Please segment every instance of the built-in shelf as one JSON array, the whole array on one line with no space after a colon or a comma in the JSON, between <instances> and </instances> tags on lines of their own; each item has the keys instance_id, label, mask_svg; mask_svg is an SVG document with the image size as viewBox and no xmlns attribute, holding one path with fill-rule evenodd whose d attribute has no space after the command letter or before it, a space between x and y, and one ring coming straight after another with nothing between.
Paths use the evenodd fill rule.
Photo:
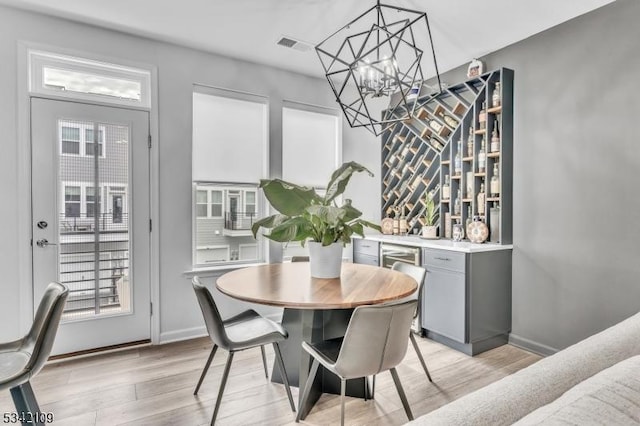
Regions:
<instances>
[{"instance_id":1,"label":"built-in shelf","mask_svg":"<svg viewBox=\"0 0 640 426\"><path fill-rule=\"evenodd\" d=\"M423 224L426 193L433 190L440 216L439 236L449 238L453 223L458 219L464 224L472 216L477 216L480 209L488 213L482 216L492 232L490 240L499 235L498 242L508 244L512 242L512 173L513 129L513 70L502 69L483 74L457 85L450 86L437 96L428 95L416 100L414 119L393 123L382 134L382 218L391 208L406 206L405 212L410 227L415 228ZM501 193L499 197L488 197L495 166L500 180ZM453 200L459 192L464 206L460 215L452 216ZM397 118L407 117L407 111L398 106L397 110L388 110L384 113ZM445 182L448 175L450 199L440 200L441 188ZM499 151L487 152L491 147L491 137L496 134L500 137ZM482 150L484 140L485 168L483 172L478 172L478 158ZM500 204L499 217L488 214L494 202ZM479 207L477 195L484 184L485 202ZM462 173L455 175L453 166L459 160Z\"/></svg>"}]
</instances>

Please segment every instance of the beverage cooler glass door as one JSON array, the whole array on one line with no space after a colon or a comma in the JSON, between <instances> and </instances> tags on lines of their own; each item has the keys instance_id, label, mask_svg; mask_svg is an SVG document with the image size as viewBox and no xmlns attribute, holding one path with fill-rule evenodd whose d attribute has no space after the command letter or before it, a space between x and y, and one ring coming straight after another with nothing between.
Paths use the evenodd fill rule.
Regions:
<instances>
[{"instance_id":1,"label":"beverage cooler glass door","mask_svg":"<svg viewBox=\"0 0 640 426\"><path fill-rule=\"evenodd\" d=\"M394 263L399 261L401 262L420 266L420 248L386 244L381 244L380 251L380 258L381 266L385 268L391 268Z\"/></svg>"}]
</instances>

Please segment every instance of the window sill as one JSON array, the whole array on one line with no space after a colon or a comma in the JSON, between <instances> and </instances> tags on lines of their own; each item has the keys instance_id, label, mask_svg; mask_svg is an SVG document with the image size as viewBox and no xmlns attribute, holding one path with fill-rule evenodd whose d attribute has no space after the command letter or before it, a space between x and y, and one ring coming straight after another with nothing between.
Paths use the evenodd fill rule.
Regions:
<instances>
[{"instance_id":1,"label":"window sill","mask_svg":"<svg viewBox=\"0 0 640 426\"><path fill-rule=\"evenodd\" d=\"M226 272L247 267L265 265L268 263L264 262L262 263L251 263L235 264L221 265L205 267L195 267L189 270L183 272L183 276L190 278L194 276L205 277L218 276Z\"/></svg>"}]
</instances>

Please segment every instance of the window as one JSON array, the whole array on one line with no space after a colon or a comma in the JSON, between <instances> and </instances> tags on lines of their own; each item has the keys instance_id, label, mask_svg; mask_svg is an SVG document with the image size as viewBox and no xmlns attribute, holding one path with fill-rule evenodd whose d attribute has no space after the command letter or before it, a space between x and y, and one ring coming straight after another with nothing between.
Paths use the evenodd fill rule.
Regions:
<instances>
[{"instance_id":1,"label":"window","mask_svg":"<svg viewBox=\"0 0 640 426\"><path fill-rule=\"evenodd\" d=\"M96 154L100 157L105 158L104 144L105 138L105 125L99 125L98 130L97 153L96 150L96 142L94 138L94 129L95 123L89 122L74 122L59 120L59 132L61 144L60 150L61 154L92 157ZM109 140L112 145L114 142L114 138L118 136L114 133L110 133Z\"/></svg>"},{"instance_id":2,"label":"window","mask_svg":"<svg viewBox=\"0 0 640 426\"><path fill-rule=\"evenodd\" d=\"M86 204L86 217L94 217L94 212L100 214L101 210L101 199L100 190L98 190L97 199L96 198L94 187L88 186L86 189L86 198L85 196Z\"/></svg>"},{"instance_id":3,"label":"window","mask_svg":"<svg viewBox=\"0 0 640 426\"><path fill-rule=\"evenodd\" d=\"M196 199L196 215L198 218L205 217L205 218L209 216L208 211L208 190L197 190Z\"/></svg>"},{"instance_id":4,"label":"window","mask_svg":"<svg viewBox=\"0 0 640 426\"><path fill-rule=\"evenodd\" d=\"M223 191L217 190L210 190L211 200L211 217L219 218L223 217Z\"/></svg>"},{"instance_id":5,"label":"window","mask_svg":"<svg viewBox=\"0 0 640 426\"><path fill-rule=\"evenodd\" d=\"M282 115L283 137L282 157L283 179L298 184L314 187L321 196L326 190L326 185L332 173L342 162L341 119L340 111L291 102L285 102ZM302 247L297 243L283 244L283 259L289 259L297 255L303 256L308 254L308 246ZM313 161L306 160L313 157Z\"/></svg>"},{"instance_id":6,"label":"window","mask_svg":"<svg viewBox=\"0 0 640 426\"><path fill-rule=\"evenodd\" d=\"M210 185L206 184L197 185L196 194L196 217L201 218L223 218L223 206L222 202L223 192L222 190L212 189Z\"/></svg>"},{"instance_id":7,"label":"window","mask_svg":"<svg viewBox=\"0 0 640 426\"><path fill-rule=\"evenodd\" d=\"M65 218L79 218L80 216L81 186L65 186Z\"/></svg>"},{"instance_id":8,"label":"window","mask_svg":"<svg viewBox=\"0 0 640 426\"><path fill-rule=\"evenodd\" d=\"M151 84L151 72L147 70L54 53L34 50L28 51L30 74L29 89L31 93L35 93L114 104L150 108L151 104L150 90Z\"/></svg>"},{"instance_id":9,"label":"window","mask_svg":"<svg viewBox=\"0 0 640 426\"><path fill-rule=\"evenodd\" d=\"M268 176L268 111L266 99L258 96L217 89L196 86L193 95L193 129L192 162L193 200L193 262L195 266L265 261L265 245L262 238L254 239L251 229L254 222L265 213L265 202L259 197L257 188L260 180Z\"/></svg>"},{"instance_id":10,"label":"window","mask_svg":"<svg viewBox=\"0 0 640 426\"><path fill-rule=\"evenodd\" d=\"M256 209L256 192L254 191L246 191L245 194L245 211L247 215L255 215L257 210Z\"/></svg>"},{"instance_id":11,"label":"window","mask_svg":"<svg viewBox=\"0 0 640 426\"><path fill-rule=\"evenodd\" d=\"M61 152L64 154L80 155L80 129L63 125L61 131L62 135L61 140Z\"/></svg>"},{"instance_id":12,"label":"window","mask_svg":"<svg viewBox=\"0 0 640 426\"><path fill-rule=\"evenodd\" d=\"M104 133L103 129L99 129L98 134L98 139L97 143L98 149L96 154L95 149L95 142L93 132L94 134L93 128L85 129L85 155L90 156L98 155L99 156L103 156Z\"/></svg>"}]
</instances>

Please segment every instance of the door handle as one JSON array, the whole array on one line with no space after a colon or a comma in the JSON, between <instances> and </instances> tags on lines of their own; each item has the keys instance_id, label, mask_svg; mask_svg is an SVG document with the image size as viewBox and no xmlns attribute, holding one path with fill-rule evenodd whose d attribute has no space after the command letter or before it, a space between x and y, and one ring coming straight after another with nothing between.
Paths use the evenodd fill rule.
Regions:
<instances>
[{"instance_id":1,"label":"door handle","mask_svg":"<svg viewBox=\"0 0 640 426\"><path fill-rule=\"evenodd\" d=\"M41 248L43 248L50 245L58 245L55 243L51 243L45 238L44 238L36 241L36 245Z\"/></svg>"}]
</instances>

